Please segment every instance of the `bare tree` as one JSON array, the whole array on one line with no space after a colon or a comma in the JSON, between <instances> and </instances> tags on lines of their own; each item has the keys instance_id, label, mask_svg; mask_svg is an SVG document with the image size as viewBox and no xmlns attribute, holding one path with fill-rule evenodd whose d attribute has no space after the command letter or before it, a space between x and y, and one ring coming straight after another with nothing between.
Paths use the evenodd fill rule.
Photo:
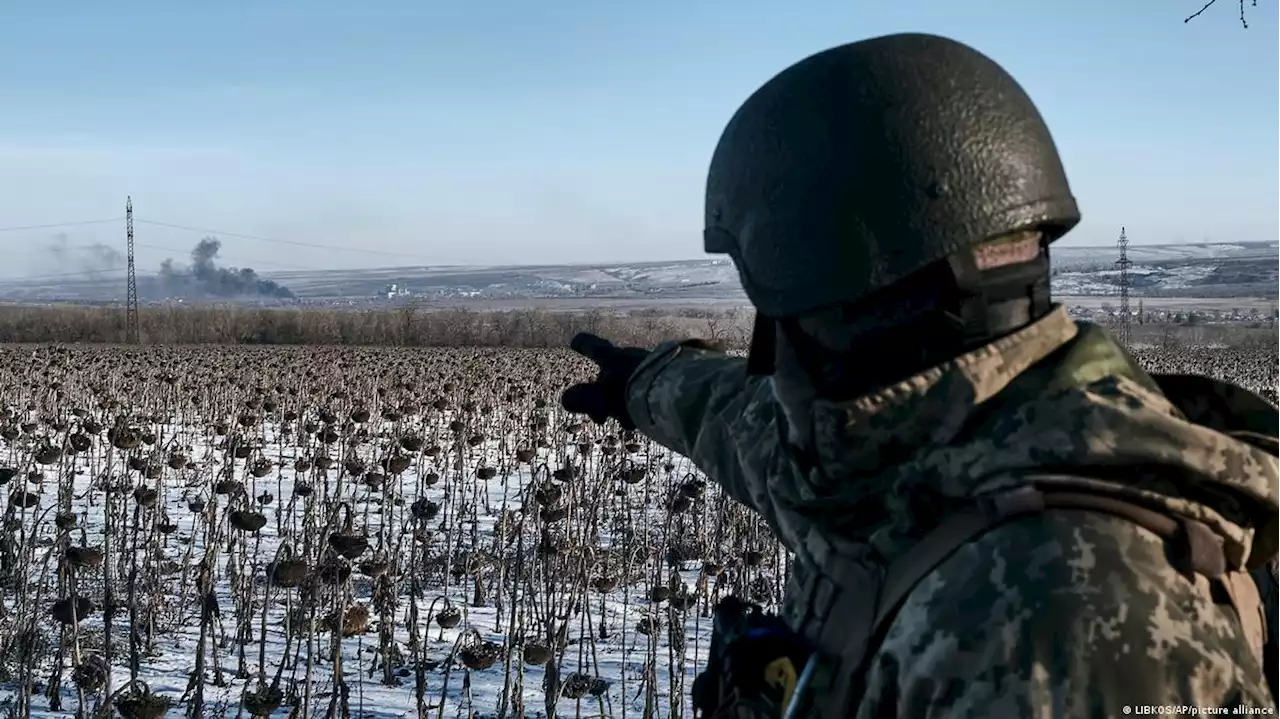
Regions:
<instances>
[{"instance_id":1,"label":"bare tree","mask_svg":"<svg viewBox=\"0 0 1280 719\"><path fill-rule=\"evenodd\" d=\"M716 343L720 343L724 341L725 331L724 327L726 318L716 315L709 315L705 318L706 338Z\"/></svg>"},{"instance_id":2,"label":"bare tree","mask_svg":"<svg viewBox=\"0 0 1280 719\"><path fill-rule=\"evenodd\" d=\"M1217 0L1207 0L1203 6L1197 11L1184 19L1184 24L1198 17L1219 1ZM1244 0L1238 0L1239 16L1240 21L1244 29L1248 29L1249 26L1246 17ZM1249 6L1257 8L1257 0L1252 0Z\"/></svg>"}]
</instances>

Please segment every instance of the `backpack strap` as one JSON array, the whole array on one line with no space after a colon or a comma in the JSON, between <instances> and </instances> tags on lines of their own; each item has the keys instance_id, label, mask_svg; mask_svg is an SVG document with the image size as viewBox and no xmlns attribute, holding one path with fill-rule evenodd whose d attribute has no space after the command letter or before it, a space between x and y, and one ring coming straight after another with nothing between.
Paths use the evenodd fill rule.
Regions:
<instances>
[{"instance_id":1,"label":"backpack strap","mask_svg":"<svg viewBox=\"0 0 1280 719\"><path fill-rule=\"evenodd\" d=\"M814 578L806 577L800 592L811 597L805 604L820 611L810 613L810 620L798 629L818 645L819 650L796 687L794 705L788 708L788 716L845 717L863 694L869 665L903 602L918 583L957 550L1007 520L1033 509L1019 501L1031 495L1013 493L986 501L973 503L948 514L942 522L917 541L908 551L873 575L865 566L838 552L827 552ZM856 589L879 584L875 603L866 602L866 595ZM822 601L823 595L835 595L834 601Z\"/></svg>"},{"instance_id":2,"label":"backpack strap","mask_svg":"<svg viewBox=\"0 0 1280 719\"><path fill-rule=\"evenodd\" d=\"M1171 558L1179 572L1190 578L1197 574L1220 583L1240 616L1245 635L1261 661L1263 640L1266 630L1256 584L1243 567L1229 567L1221 537L1201 522L1185 517L1174 518L1165 513L1110 496L1052 489L1048 487L1025 486L980 500L976 506L946 519L903 556L888 567L877 606L876 629L887 623L897 612L917 583L961 546L1010 519L1050 509L1087 509L1128 520L1172 544L1174 551Z\"/></svg>"},{"instance_id":3,"label":"backpack strap","mask_svg":"<svg viewBox=\"0 0 1280 719\"><path fill-rule=\"evenodd\" d=\"M1259 590L1259 584L1244 564L1228 561L1221 538L1201 522L1185 517L1174 517L1131 502L1095 494L1027 488L1041 496L1045 508L1078 509L1098 511L1122 518L1145 528L1170 543L1174 550L1170 558L1175 568L1190 580L1199 574L1221 587L1238 616L1243 635L1260 669L1264 667L1268 642L1268 612Z\"/></svg>"},{"instance_id":4,"label":"backpack strap","mask_svg":"<svg viewBox=\"0 0 1280 719\"><path fill-rule=\"evenodd\" d=\"M1017 518L1051 509L1077 509L1105 513L1137 524L1173 544L1175 568L1188 577L1199 574L1221 585L1239 616L1243 632L1261 668L1263 664L1267 624L1256 582L1243 567L1229 567L1224 553L1222 540L1205 525L1189 518L1177 518L1131 502L1100 495L1081 492L1059 491L1050 487L1028 486L983 498L946 518L903 555L891 563L885 571L869 636L853 676L859 696L871 660L906 598L920 581L961 547L1001 524Z\"/></svg>"}]
</instances>

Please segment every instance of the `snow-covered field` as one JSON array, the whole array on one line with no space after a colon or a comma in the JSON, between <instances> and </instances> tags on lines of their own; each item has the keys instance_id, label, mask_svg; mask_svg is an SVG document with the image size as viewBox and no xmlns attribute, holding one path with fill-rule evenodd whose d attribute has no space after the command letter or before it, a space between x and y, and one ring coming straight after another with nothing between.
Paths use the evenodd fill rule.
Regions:
<instances>
[{"instance_id":1,"label":"snow-covered field","mask_svg":"<svg viewBox=\"0 0 1280 719\"><path fill-rule=\"evenodd\" d=\"M142 683L172 705L164 716L250 716L253 698L276 691L270 716L436 717L473 716L684 716L692 679L706 658L712 604L733 589L775 602L785 561L758 522L704 483L686 462L641 439L610 434L560 413L551 393L581 369L566 353L151 349L132 357L121 351L77 349L68 354L0 355L9 375L35 378L9 398L12 410L0 424L0 464L8 532L0 545L0 716L66 716L137 697ZM76 624L56 601L83 596ZM104 639L106 604L114 605L109 647ZM109 664L111 692L100 689Z\"/></svg>"},{"instance_id":2,"label":"snow-covered field","mask_svg":"<svg viewBox=\"0 0 1280 719\"><path fill-rule=\"evenodd\" d=\"M707 659L711 606L731 592L774 606L780 597L788 559L757 518L718 491L681 458L638 436L592 425L557 409L560 389L591 374L591 366L567 351L485 349L190 347L0 347L0 626L0 717L92 716L110 702L127 717L274 717L688 717L690 682ZM1148 370L1215 374L1275 393L1276 363L1273 346L1263 350L1133 348Z\"/></svg>"}]
</instances>

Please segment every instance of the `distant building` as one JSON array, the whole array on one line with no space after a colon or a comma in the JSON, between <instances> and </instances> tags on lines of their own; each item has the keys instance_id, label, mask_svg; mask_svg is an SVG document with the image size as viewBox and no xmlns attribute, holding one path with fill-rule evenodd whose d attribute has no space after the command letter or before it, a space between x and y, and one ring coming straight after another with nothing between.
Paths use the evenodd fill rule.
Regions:
<instances>
[{"instance_id":1,"label":"distant building","mask_svg":"<svg viewBox=\"0 0 1280 719\"><path fill-rule=\"evenodd\" d=\"M389 300L408 296L410 293L408 289L401 286L396 283L390 283L384 288L384 297Z\"/></svg>"}]
</instances>

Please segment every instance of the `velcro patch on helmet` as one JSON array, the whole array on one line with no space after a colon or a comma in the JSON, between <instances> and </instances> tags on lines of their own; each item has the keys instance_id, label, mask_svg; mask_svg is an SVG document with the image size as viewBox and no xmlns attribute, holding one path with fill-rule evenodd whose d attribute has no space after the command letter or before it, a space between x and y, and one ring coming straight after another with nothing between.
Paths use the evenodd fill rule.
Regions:
<instances>
[{"instance_id":1,"label":"velcro patch on helmet","mask_svg":"<svg viewBox=\"0 0 1280 719\"><path fill-rule=\"evenodd\" d=\"M973 249L973 256L976 269L982 271L1029 262L1037 258L1041 250L1041 233L1037 231L1023 231L1002 236L976 245Z\"/></svg>"}]
</instances>

